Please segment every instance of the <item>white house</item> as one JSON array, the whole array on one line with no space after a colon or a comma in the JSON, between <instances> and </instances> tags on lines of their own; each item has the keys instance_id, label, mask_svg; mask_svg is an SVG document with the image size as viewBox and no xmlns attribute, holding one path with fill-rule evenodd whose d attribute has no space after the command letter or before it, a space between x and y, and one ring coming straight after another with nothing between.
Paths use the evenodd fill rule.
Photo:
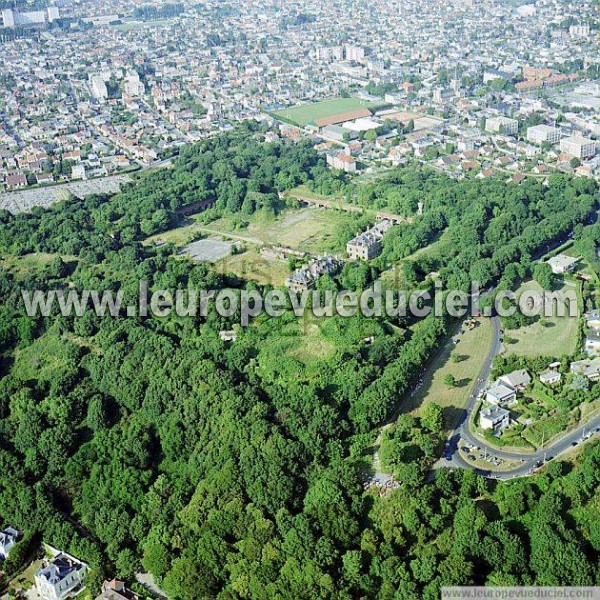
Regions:
<instances>
[{"instance_id":1,"label":"white house","mask_svg":"<svg viewBox=\"0 0 600 600\"><path fill-rule=\"evenodd\" d=\"M11 550L15 545L20 535L18 531L11 527L7 527L6 529L0 532L0 559L5 559L8 557Z\"/></svg>"},{"instance_id":2,"label":"white house","mask_svg":"<svg viewBox=\"0 0 600 600\"><path fill-rule=\"evenodd\" d=\"M84 165L80 164L77 164L72 166L71 178L74 180L83 180L87 179L87 175L86 170Z\"/></svg>"},{"instance_id":3,"label":"white house","mask_svg":"<svg viewBox=\"0 0 600 600\"><path fill-rule=\"evenodd\" d=\"M574 257L568 256L561 253L549 259L547 262L550 266L553 274L564 274L568 272L573 270L578 261L578 259Z\"/></svg>"},{"instance_id":4,"label":"white house","mask_svg":"<svg viewBox=\"0 0 600 600\"><path fill-rule=\"evenodd\" d=\"M86 564L67 554L60 552L50 562L46 561L47 564L38 570L34 577L36 589L40 600L65 600L79 595L85 588L84 578L88 569Z\"/></svg>"},{"instance_id":5,"label":"white house","mask_svg":"<svg viewBox=\"0 0 600 600\"><path fill-rule=\"evenodd\" d=\"M510 415L509 411L498 406L493 405L482 409L480 416L480 424L482 429L487 430L493 430L496 435L498 435L510 425Z\"/></svg>"},{"instance_id":6,"label":"white house","mask_svg":"<svg viewBox=\"0 0 600 600\"><path fill-rule=\"evenodd\" d=\"M548 370L541 373L539 378L542 383L546 385L554 385L561 382L562 376L560 372L552 370Z\"/></svg>"},{"instance_id":7,"label":"white house","mask_svg":"<svg viewBox=\"0 0 600 600\"><path fill-rule=\"evenodd\" d=\"M515 404L517 396L516 391L499 382L498 382L486 391L486 401L491 404L499 406L510 406Z\"/></svg>"}]
</instances>

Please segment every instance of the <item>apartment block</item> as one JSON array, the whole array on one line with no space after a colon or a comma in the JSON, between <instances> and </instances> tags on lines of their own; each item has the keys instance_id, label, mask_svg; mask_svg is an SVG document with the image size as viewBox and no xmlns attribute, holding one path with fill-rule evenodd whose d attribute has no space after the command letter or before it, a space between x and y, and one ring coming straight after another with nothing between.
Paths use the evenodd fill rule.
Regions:
<instances>
[{"instance_id":1,"label":"apartment block","mask_svg":"<svg viewBox=\"0 0 600 600\"><path fill-rule=\"evenodd\" d=\"M515 135L518 133L519 125L517 120L506 117L497 117L493 118L487 118L485 125L485 130L490 133L495 133L509 135Z\"/></svg>"},{"instance_id":2,"label":"apartment block","mask_svg":"<svg viewBox=\"0 0 600 600\"><path fill-rule=\"evenodd\" d=\"M561 131L557 128L545 125L538 125L527 128L527 141L539 144L545 143L554 144L559 142L561 138Z\"/></svg>"},{"instance_id":3,"label":"apartment block","mask_svg":"<svg viewBox=\"0 0 600 600\"><path fill-rule=\"evenodd\" d=\"M560 147L561 151L572 156L580 159L593 157L596 153L596 142L590 139L577 136L572 136L561 140Z\"/></svg>"}]
</instances>

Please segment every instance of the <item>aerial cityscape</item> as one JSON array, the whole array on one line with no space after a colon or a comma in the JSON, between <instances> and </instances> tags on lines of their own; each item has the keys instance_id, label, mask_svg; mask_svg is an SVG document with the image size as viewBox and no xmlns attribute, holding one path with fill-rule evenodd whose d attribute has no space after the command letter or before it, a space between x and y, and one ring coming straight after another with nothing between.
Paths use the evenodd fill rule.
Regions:
<instances>
[{"instance_id":1,"label":"aerial cityscape","mask_svg":"<svg viewBox=\"0 0 600 600\"><path fill-rule=\"evenodd\" d=\"M208 0L0 0L0 599L67 600L339 599L600 598L600 2L596 0Z\"/></svg>"}]
</instances>

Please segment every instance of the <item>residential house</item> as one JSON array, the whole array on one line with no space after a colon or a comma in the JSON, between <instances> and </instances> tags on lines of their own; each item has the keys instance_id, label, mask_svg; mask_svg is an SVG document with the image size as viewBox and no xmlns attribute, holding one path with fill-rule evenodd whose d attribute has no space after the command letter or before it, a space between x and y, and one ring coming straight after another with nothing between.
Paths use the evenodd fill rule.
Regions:
<instances>
[{"instance_id":1,"label":"residential house","mask_svg":"<svg viewBox=\"0 0 600 600\"><path fill-rule=\"evenodd\" d=\"M480 425L483 430L493 430L494 434L498 435L510 425L510 415L509 411L498 406L493 405L482 409L480 413Z\"/></svg>"},{"instance_id":2,"label":"residential house","mask_svg":"<svg viewBox=\"0 0 600 600\"><path fill-rule=\"evenodd\" d=\"M539 376L540 381L545 385L551 386L561 382L562 376L560 372L553 370L549 370L542 372Z\"/></svg>"},{"instance_id":3,"label":"residential house","mask_svg":"<svg viewBox=\"0 0 600 600\"><path fill-rule=\"evenodd\" d=\"M21 173L11 173L7 175L6 182L6 186L8 190L12 190L22 188L28 185L27 179L25 175Z\"/></svg>"},{"instance_id":4,"label":"residential house","mask_svg":"<svg viewBox=\"0 0 600 600\"><path fill-rule=\"evenodd\" d=\"M350 173L354 173L357 169L356 160L352 156L345 154L333 155L327 154L327 162L332 168L344 171Z\"/></svg>"},{"instance_id":5,"label":"residential house","mask_svg":"<svg viewBox=\"0 0 600 600\"><path fill-rule=\"evenodd\" d=\"M532 380L529 374L525 369L521 369L502 376L498 378L498 382L502 383L507 387L512 389L518 392L524 390L530 385Z\"/></svg>"},{"instance_id":6,"label":"residential house","mask_svg":"<svg viewBox=\"0 0 600 600\"><path fill-rule=\"evenodd\" d=\"M594 359L587 359L571 363L570 368L571 372L574 373L583 375L591 381L596 381L600 380L600 358L596 358Z\"/></svg>"},{"instance_id":7,"label":"residential house","mask_svg":"<svg viewBox=\"0 0 600 600\"><path fill-rule=\"evenodd\" d=\"M590 312L585 315L586 321L586 326L590 329L600 331L600 313L596 312Z\"/></svg>"},{"instance_id":8,"label":"residential house","mask_svg":"<svg viewBox=\"0 0 600 600\"><path fill-rule=\"evenodd\" d=\"M40 600L64 600L75 597L85 589L85 585L84 581L88 568L86 564L65 553L59 552L49 561L45 561L46 564L35 573L34 577L36 590Z\"/></svg>"},{"instance_id":9,"label":"residential house","mask_svg":"<svg viewBox=\"0 0 600 600\"><path fill-rule=\"evenodd\" d=\"M15 545L17 541L20 536L20 532L15 529L11 527L7 527L7 528L0 532L0 559L5 559L8 557L11 550Z\"/></svg>"},{"instance_id":10,"label":"residential house","mask_svg":"<svg viewBox=\"0 0 600 600\"><path fill-rule=\"evenodd\" d=\"M496 384L488 389L486 393L486 401L491 404L502 407L515 405L517 401L517 394L515 390L498 382Z\"/></svg>"},{"instance_id":11,"label":"residential house","mask_svg":"<svg viewBox=\"0 0 600 600\"><path fill-rule=\"evenodd\" d=\"M600 332L596 331L592 331L586 336L585 345L585 350L589 356L594 356L600 354Z\"/></svg>"},{"instance_id":12,"label":"residential house","mask_svg":"<svg viewBox=\"0 0 600 600\"><path fill-rule=\"evenodd\" d=\"M102 593L94 600L141 600L141 597L133 592L127 589L124 583L115 579L109 582L104 582L102 589Z\"/></svg>"},{"instance_id":13,"label":"residential house","mask_svg":"<svg viewBox=\"0 0 600 600\"><path fill-rule=\"evenodd\" d=\"M87 175L86 170L84 165L80 164L75 164L77 165L73 165L72 169L71 178L75 180L83 180L87 179Z\"/></svg>"},{"instance_id":14,"label":"residential house","mask_svg":"<svg viewBox=\"0 0 600 600\"><path fill-rule=\"evenodd\" d=\"M578 261L578 259L574 257L568 256L561 253L549 259L547 262L550 266L553 273L556 274L564 274L568 272L573 270Z\"/></svg>"}]
</instances>

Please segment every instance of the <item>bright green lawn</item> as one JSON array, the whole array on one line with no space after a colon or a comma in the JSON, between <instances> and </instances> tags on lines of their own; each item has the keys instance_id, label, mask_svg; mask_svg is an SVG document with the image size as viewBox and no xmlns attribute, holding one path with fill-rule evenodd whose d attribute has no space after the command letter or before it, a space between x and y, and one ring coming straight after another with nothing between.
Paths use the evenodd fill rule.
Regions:
<instances>
[{"instance_id":1,"label":"bright green lawn","mask_svg":"<svg viewBox=\"0 0 600 600\"><path fill-rule=\"evenodd\" d=\"M272 113L276 118L279 117L302 127L313 121L346 113L365 108L375 111L385 105L385 103L379 102L370 102L354 98L337 98L314 103L286 108Z\"/></svg>"},{"instance_id":2,"label":"bright green lawn","mask_svg":"<svg viewBox=\"0 0 600 600\"><path fill-rule=\"evenodd\" d=\"M570 355L575 354L577 347L579 319L572 317L558 317L554 312L554 316L543 317L533 324L516 330L505 330L505 344L507 352L521 356L551 356L560 357L564 355ZM542 288L534 281L530 281L523 284L516 294L518 298L524 290L534 290L542 293ZM565 286L560 290L578 293L578 287Z\"/></svg>"}]
</instances>

